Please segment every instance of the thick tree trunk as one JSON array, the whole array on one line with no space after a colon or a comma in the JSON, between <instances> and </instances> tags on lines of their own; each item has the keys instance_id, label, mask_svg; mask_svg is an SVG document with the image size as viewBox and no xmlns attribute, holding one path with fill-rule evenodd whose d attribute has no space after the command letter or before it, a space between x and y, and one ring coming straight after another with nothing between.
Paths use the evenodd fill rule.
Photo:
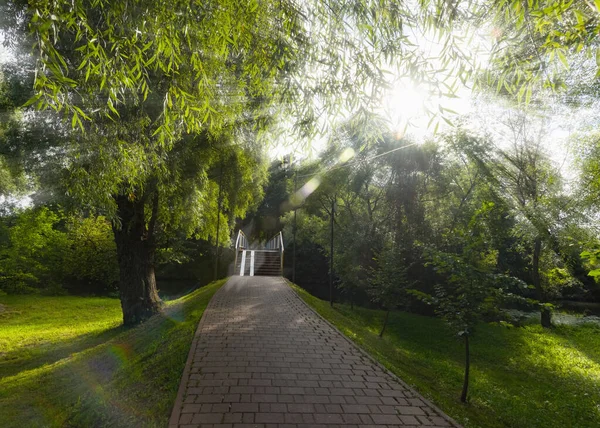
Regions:
<instances>
[{"instance_id":1,"label":"thick tree trunk","mask_svg":"<svg viewBox=\"0 0 600 428\"><path fill-rule=\"evenodd\" d=\"M464 403L466 402L467 398L469 382L470 362L469 335L464 335L465 343L465 366L464 379L462 391L460 400Z\"/></svg>"},{"instance_id":2,"label":"thick tree trunk","mask_svg":"<svg viewBox=\"0 0 600 428\"><path fill-rule=\"evenodd\" d=\"M389 318L390 310L388 309L385 316L383 325L381 330L379 334L379 338L382 338L383 335L387 326Z\"/></svg>"},{"instance_id":3,"label":"thick tree trunk","mask_svg":"<svg viewBox=\"0 0 600 428\"><path fill-rule=\"evenodd\" d=\"M144 321L153 315L161 311L162 303L157 292L154 268L154 259L155 247L152 233L155 225L158 200L157 192L154 197L154 205L150 222L147 229L144 212L144 200L131 200L126 196L120 195L116 197L121 226L114 226L113 231L116 244L120 272L119 289L124 325L134 325Z\"/></svg>"},{"instance_id":4,"label":"thick tree trunk","mask_svg":"<svg viewBox=\"0 0 600 428\"><path fill-rule=\"evenodd\" d=\"M541 256L542 242L541 237L538 236L534 242L534 249L532 263L532 276L533 284L536 290L538 300L542 303L545 303L546 297L542 287L539 269L539 265ZM550 309L542 306L541 313L541 325L546 328L552 327L552 313Z\"/></svg>"}]
</instances>

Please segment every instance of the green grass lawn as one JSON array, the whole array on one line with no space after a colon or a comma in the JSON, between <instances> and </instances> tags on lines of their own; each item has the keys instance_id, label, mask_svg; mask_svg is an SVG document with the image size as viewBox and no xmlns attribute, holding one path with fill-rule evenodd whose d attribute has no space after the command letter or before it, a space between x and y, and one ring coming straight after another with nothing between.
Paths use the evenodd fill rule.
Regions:
<instances>
[{"instance_id":1,"label":"green grass lawn","mask_svg":"<svg viewBox=\"0 0 600 428\"><path fill-rule=\"evenodd\" d=\"M325 302L294 286L302 299L375 358L466 427L515 427L519 428L550 427L600 427L600 327L595 325L563 326L547 331L536 325L514 328L484 324L479 326L471 343L471 381L468 405L461 404L459 398L462 384L464 351L461 342L454 338L439 319L398 312L390 314L390 323L382 340L377 337L385 312L336 304L333 309Z\"/></svg>"},{"instance_id":2,"label":"green grass lawn","mask_svg":"<svg viewBox=\"0 0 600 428\"><path fill-rule=\"evenodd\" d=\"M0 296L4 311L0 313L0 422L1 427L80 427L101 426L122 427L141 426L145 427L166 426L168 421L190 345L199 320L212 296L225 281L220 280L181 298L167 303L164 315L160 315L135 328L127 329L121 327L122 316L118 299L103 298L22 296Z\"/></svg>"}]
</instances>

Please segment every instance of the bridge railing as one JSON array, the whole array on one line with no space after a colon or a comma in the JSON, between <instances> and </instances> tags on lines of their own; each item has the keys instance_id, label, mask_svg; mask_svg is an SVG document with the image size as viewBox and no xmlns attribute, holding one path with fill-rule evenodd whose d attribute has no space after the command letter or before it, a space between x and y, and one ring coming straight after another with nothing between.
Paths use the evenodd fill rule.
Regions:
<instances>
[{"instance_id":1,"label":"bridge railing","mask_svg":"<svg viewBox=\"0 0 600 428\"><path fill-rule=\"evenodd\" d=\"M284 255L284 245L283 241L282 232L279 232L278 234L269 240L265 246L265 249L270 250L279 250L280 254L280 272L283 277Z\"/></svg>"},{"instance_id":2,"label":"bridge railing","mask_svg":"<svg viewBox=\"0 0 600 428\"><path fill-rule=\"evenodd\" d=\"M248 247L248 242L247 238L244 233L240 230L239 229L238 234L236 240L235 247L236 251L240 249L247 249Z\"/></svg>"},{"instance_id":3,"label":"bridge railing","mask_svg":"<svg viewBox=\"0 0 600 428\"><path fill-rule=\"evenodd\" d=\"M282 232L280 232L272 238L266 243L265 248L265 249L270 250L279 250L282 252L284 251L284 247L282 235Z\"/></svg>"},{"instance_id":4,"label":"bridge railing","mask_svg":"<svg viewBox=\"0 0 600 428\"><path fill-rule=\"evenodd\" d=\"M281 275L283 275L284 257L284 245L282 232L279 233L270 239L263 247L264 250L274 251L278 251L280 254L280 269ZM239 229L235 243L235 249L234 272L237 267L237 265L239 254L245 250L251 250L249 244L248 240L244 233Z\"/></svg>"},{"instance_id":5,"label":"bridge railing","mask_svg":"<svg viewBox=\"0 0 600 428\"><path fill-rule=\"evenodd\" d=\"M235 273L235 270L237 266L238 257L240 250L244 250L248 248L248 242L247 238L244 233L240 230L239 229L238 234L236 239L235 248L235 255L234 266L233 268Z\"/></svg>"}]
</instances>

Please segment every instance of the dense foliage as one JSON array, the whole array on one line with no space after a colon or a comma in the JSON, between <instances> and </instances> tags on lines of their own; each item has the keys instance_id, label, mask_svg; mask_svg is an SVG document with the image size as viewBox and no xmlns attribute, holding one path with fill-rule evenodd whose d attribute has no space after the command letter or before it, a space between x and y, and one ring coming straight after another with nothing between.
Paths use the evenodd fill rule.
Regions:
<instances>
[{"instance_id":1,"label":"dense foliage","mask_svg":"<svg viewBox=\"0 0 600 428\"><path fill-rule=\"evenodd\" d=\"M119 290L126 324L137 324L162 309L154 276L159 239L183 231L187 237L229 236L215 229L221 224L232 226L234 217L242 217L256 198L262 175L260 156L265 140L258 139L281 112L292 113L292 123L306 133L328 123L340 109L363 115L376 106L383 90L389 85L384 72L433 78L439 73L425 62L404 33L403 24L419 25L419 15L393 1L372 3L267 1L162 2L62 1L53 2L12 0L2 5L2 27L6 42L18 56L31 52L29 66L19 71L33 80L25 107L56 111L49 125L58 135L47 150L40 150L40 140L20 158L29 160L37 150L43 163L52 165L49 180L52 196L67 195L73 205L105 215L112 222L119 266ZM13 188L20 171L11 171L0 157L4 188ZM3 103L18 110L22 103ZM229 214L221 223L221 207ZM223 179L224 165L230 179Z\"/></svg>"},{"instance_id":2,"label":"dense foliage","mask_svg":"<svg viewBox=\"0 0 600 428\"><path fill-rule=\"evenodd\" d=\"M294 193L292 173L288 173L288 196L281 195L285 235L293 246L312 249L311 253L298 251L296 282L323 299L329 296L328 283L302 272L317 263L327 264L334 249L335 300L385 309L386 313L380 332L381 337L386 329L390 310L401 309L426 314L434 313L446 321L455 335L463 339L465 347L465 377L461 401L467 400L470 360L470 339L476 332L476 326L483 321L494 321L509 325L519 325L509 310L538 311L542 326L551 328L553 312L567 301L576 300L582 307L594 308L600 296L596 270L589 271L598 261L596 253L586 248L597 248L596 223L590 223L580 192L564 185L558 169L537 139L528 137L532 126L518 114L503 125L514 131L510 140L498 145L492 138L460 127L423 142L387 136L372 143L357 134L348 133L332 142L319 160L294 166L302 180ZM287 277L294 277L288 262ZM356 154L351 161L346 153ZM329 227L333 218L333 236Z\"/></svg>"},{"instance_id":3,"label":"dense foliage","mask_svg":"<svg viewBox=\"0 0 600 428\"><path fill-rule=\"evenodd\" d=\"M2 248L0 255L0 290L11 293L29 293L41 290L46 293L64 293L68 290L72 292L88 294L103 294L116 291L116 283L118 279L118 268L114 243L110 223L102 216L93 217L67 216L61 211L53 211L45 207L37 209L27 209L2 218L1 228Z\"/></svg>"},{"instance_id":4,"label":"dense foliage","mask_svg":"<svg viewBox=\"0 0 600 428\"><path fill-rule=\"evenodd\" d=\"M446 280L433 272L428 264L436 251L459 257L476 269L514 277L532 286L518 292L522 297L534 300L544 309L560 298L593 301L598 298L598 286L578 253L596 244L595 230L585 215L586 208L579 203L579 194L562 184L558 171L540 144L517 135L511 145L501 150L489 137L458 129L438 136L437 140L418 145L413 141L387 137L373 144L354 138L338 141L316 163L301 165L298 175L304 177L296 197L302 199L297 218L298 243L311 242L319 246L325 255L329 252L331 201L335 201L335 268L343 298L350 300L360 287L367 291L389 269L397 270L392 276L401 278L405 269L408 283L416 282L415 289L431 294L433 283ZM292 237L293 213L289 210L284 217L287 238ZM348 148L357 153L353 160L345 164L338 159ZM420 305L406 295L404 305ZM288 177L288 188L292 194L292 179ZM411 288L399 283L398 288Z\"/></svg>"},{"instance_id":5,"label":"dense foliage","mask_svg":"<svg viewBox=\"0 0 600 428\"><path fill-rule=\"evenodd\" d=\"M318 129L341 138L319 165L300 173L304 175L332 167L348 148L363 158L384 153L397 146L376 117L384 92L407 77L436 96L454 97L460 82L539 106L548 89L575 88L582 78L570 71L571 61L594 73L598 65L588 61L597 50L593 37L598 27L597 9L585 2L535 1L525 5L517 1L448 4L442 1L424 1L412 8L394 1L214 1L210 2L34 1L12 0L1 5L3 40L17 60L4 67L0 103L5 118L0 131L0 192L4 198L35 192L37 206L54 203L90 217L105 216L111 223L119 267L119 289L127 325L136 323L161 310L154 273L159 259L177 248L184 239L219 240L225 245L236 220L257 205L264 176L264 146L278 119L309 137ZM361 295L361 283L376 281L391 253L404 267L409 283L415 277L424 285L436 276L424 264L421 248L432 245L449 254L461 254L474 210L491 201L496 207L486 257L498 257L495 269L532 282L535 300L542 305L542 323L551 325L551 302L567 287L575 297L595 292L584 272L594 267L582 264L578 253L595 254L594 240L584 231L574 243L567 239L581 223L568 195L540 148L543 137L527 119L511 121L512 148L499 153L483 139L461 131L446 136L446 144L409 148L361 165L352 174L338 168L301 184L305 196L316 189L304 208L310 214L314 245L326 249L327 210L338 228L339 244L348 249L333 257L346 268L333 270L341 288L350 296ZM488 25L493 29L484 61L475 50L468 50L468 37ZM594 152L583 150L582 163L594 178ZM439 106L430 123L451 110ZM270 215L271 231L279 226L278 216ZM424 40L438 39L434 53ZM581 89L578 93L593 97L594 91ZM593 195L586 199L588 209L595 204ZM439 204L442 194L451 202ZM422 291L431 293L431 283Z\"/></svg>"}]
</instances>

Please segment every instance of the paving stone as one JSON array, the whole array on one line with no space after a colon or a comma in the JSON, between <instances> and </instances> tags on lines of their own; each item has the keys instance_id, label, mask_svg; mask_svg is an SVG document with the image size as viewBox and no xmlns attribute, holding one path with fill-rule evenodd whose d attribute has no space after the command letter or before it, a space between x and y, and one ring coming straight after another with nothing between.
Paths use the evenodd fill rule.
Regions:
<instances>
[{"instance_id":1,"label":"paving stone","mask_svg":"<svg viewBox=\"0 0 600 428\"><path fill-rule=\"evenodd\" d=\"M231 411L233 412L252 413L258 412L259 408L258 404L256 403L232 403Z\"/></svg>"},{"instance_id":2,"label":"paving stone","mask_svg":"<svg viewBox=\"0 0 600 428\"><path fill-rule=\"evenodd\" d=\"M318 413L314 414L315 423L320 424L334 424L336 423L343 424L344 422L341 414L329 414Z\"/></svg>"},{"instance_id":3,"label":"paving stone","mask_svg":"<svg viewBox=\"0 0 600 428\"><path fill-rule=\"evenodd\" d=\"M296 413L286 413L284 416L286 424L287 423L292 423L296 424L303 423L303 419L302 414Z\"/></svg>"},{"instance_id":4,"label":"paving stone","mask_svg":"<svg viewBox=\"0 0 600 428\"><path fill-rule=\"evenodd\" d=\"M354 404L350 404L348 405L342 405L342 407L344 411L344 413L371 413L366 405Z\"/></svg>"},{"instance_id":5,"label":"paving stone","mask_svg":"<svg viewBox=\"0 0 600 428\"><path fill-rule=\"evenodd\" d=\"M372 414L371 417L376 424L378 424L399 425L401 422L398 416L394 415L374 414Z\"/></svg>"},{"instance_id":6,"label":"paving stone","mask_svg":"<svg viewBox=\"0 0 600 428\"><path fill-rule=\"evenodd\" d=\"M255 422L258 423L283 423L284 421L284 414L282 413L257 413L255 416Z\"/></svg>"},{"instance_id":7,"label":"paving stone","mask_svg":"<svg viewBox=\"0 0 600 428\"><path fill-rule=\"evenodd\" d=\"M288 404L287 407L289 412L294 413L313 413L315 412L314 405L312 404Z\"/></svg>"},{"instance_id":8,"label":"paving stone","mask_svg":"<svg viewBox=\"0 0 600 428\"><path fill-rule=\"evenodd\" d=\"M420 407L410 406L395 406L395 408L399 414L408 415L425 415L424 411Z\"/></svg>"},{"instance_id":9,"label":"paving stone","mask_svg":"<svg viewBox=\"0 0 600 428\"><path fill-rule=\"evenodd\" d=\"M243 414L241 413L226 413L225 415L224 413L224 418L223 422L226 423L241 423L243 419Z\"/></svg>"},{"instance_id":10,"label":"paving stone","mask_svg":"<svg viewBox=\"0 0 600 428\"><path fill-rule=\"evenodd\" d=\"M310 428L411 426L416 427L455 426L436 409L431 407L416 393L395 380L307 307L280 277L232 277L213 297L200 324L170 423L169 428L199 427L222 428Z\"/></svg>"}]
</instances>

